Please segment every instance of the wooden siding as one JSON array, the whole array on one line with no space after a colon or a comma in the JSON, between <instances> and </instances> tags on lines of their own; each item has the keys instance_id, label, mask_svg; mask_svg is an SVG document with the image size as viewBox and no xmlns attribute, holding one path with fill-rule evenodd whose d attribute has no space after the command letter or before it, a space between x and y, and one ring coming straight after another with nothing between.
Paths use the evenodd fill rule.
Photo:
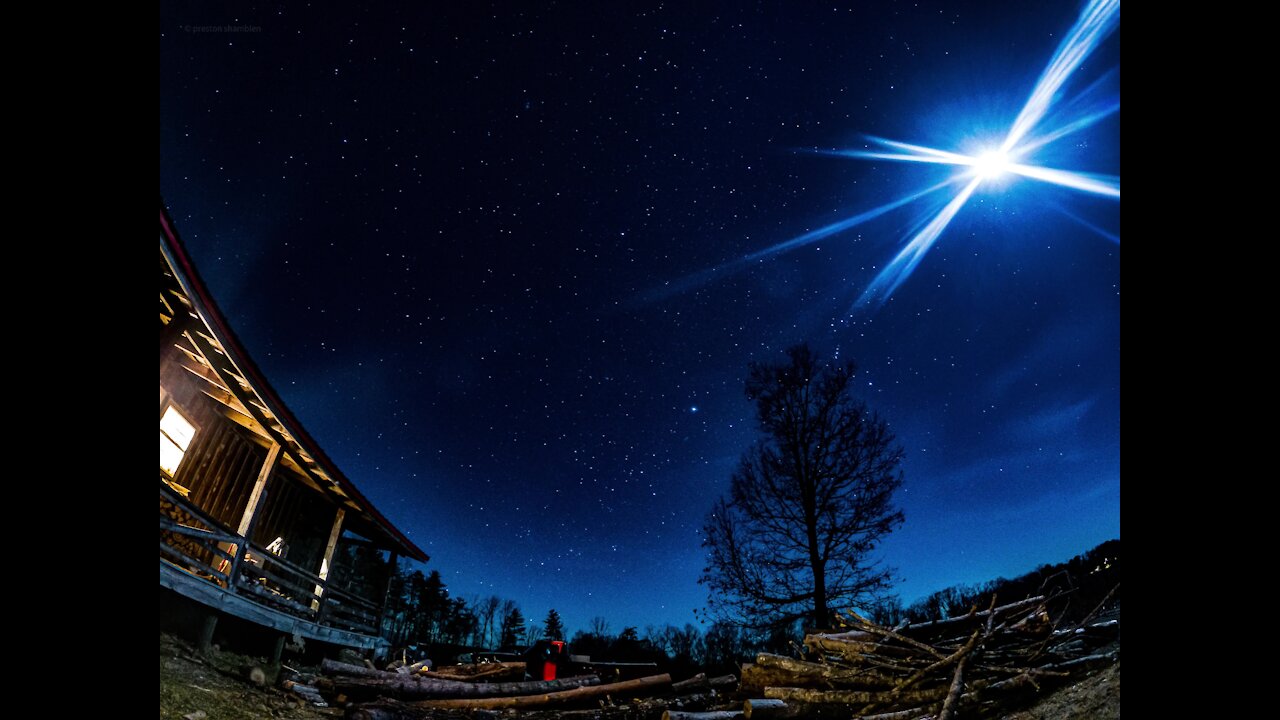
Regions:
<instances>
[{"instance_id":1,"label":"wooden siding","mask_svg":"<svg viewBox=\"0 0 1280 720\"><path fill-rule=\"evenodd\" d=\"M260 510L261 516L250 541L264 547L280 536L289 546L287 560L314 573L319 573L325 546L337 509L320 494L305 485L289 470L279 467L268 484L267 495Z\"/></svg>"},{"instance_id":2,"label":"wooden siding","mask_svg":"<svg viewBox=\"0 0 1280 720\"><path fill-rule=\"evenodd\" d=\"M170 395L169 402L197 426L196 432L174 476L174 481L190 491L189 499L208 514L221 523L233 528L238 526L260 469L266 458L267 450L252 434L224 417L220 405L200 392L196 384L200 382L175 362L161 362L160 384Z\"/></svg>"}]
</instances>

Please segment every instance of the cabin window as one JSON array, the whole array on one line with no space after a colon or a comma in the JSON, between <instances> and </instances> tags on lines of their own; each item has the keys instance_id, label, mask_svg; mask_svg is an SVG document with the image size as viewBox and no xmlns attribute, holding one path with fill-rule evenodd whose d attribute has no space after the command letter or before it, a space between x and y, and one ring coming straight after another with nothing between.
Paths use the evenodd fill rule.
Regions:
<instances>
[{"instance_id":1,"label":"cabin window","mask_svg":"<svg viewBox=\"0 0 1280 720\"><path fill-rule=\"evenodd\" d=\"M170 476L174 476L189 447L195 432L195 426L172 405L166 409L160 420L160 469Z\"/></svg>"}]
</instances>

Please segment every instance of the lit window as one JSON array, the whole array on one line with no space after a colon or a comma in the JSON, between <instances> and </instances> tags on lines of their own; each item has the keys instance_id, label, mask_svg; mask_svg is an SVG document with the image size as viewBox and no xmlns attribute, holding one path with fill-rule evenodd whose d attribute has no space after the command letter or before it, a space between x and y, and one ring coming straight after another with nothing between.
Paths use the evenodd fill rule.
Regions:
<instances>
[{"instance_id":1,"label":"lit window","mask_svg":"<svg viewBox=\"0 0 1280 720\"><path fill-rule=\"evenodd\" d=\"M171 405L166 410L160 421L160 468L170 476L174 475L189 446L196 428Z\"/></svg>"}]
</instances>

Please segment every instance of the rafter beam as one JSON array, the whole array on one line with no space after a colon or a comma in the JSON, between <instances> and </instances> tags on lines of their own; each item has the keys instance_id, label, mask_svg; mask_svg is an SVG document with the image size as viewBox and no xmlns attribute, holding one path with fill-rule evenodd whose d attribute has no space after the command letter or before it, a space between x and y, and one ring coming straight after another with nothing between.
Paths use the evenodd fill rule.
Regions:
<instances>
[{"instance_id":1,"label":"rafter beam","mask_svg":"<svg viewBox=\"0 0 1280 720\"><path fill-rule=\"evenodd\" d=\"M213 358L220 354L229 364L230 360L220 349L215 347L204 332L197 330L185 334L210 364L212 370L225 384L229 390L244 406L252 418L260 424L270 440L281 445L285 453L290 456L310 480L341 507L346 499L345 494L339 494L337 484L330 480L323 479L309 466L315 463L300 447L293 438L282 432L283 428L270 418L251 390L242 386L243 379L233 371L223 366L221 362L212 362ZM230 382L236 378L239 382Z\"/></svg>"}]
</instances>

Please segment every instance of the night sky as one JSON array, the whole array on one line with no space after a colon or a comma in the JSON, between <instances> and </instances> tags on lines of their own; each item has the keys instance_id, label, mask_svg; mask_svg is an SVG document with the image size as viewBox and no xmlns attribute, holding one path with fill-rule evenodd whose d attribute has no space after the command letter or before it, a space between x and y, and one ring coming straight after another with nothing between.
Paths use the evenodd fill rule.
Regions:
<instances>
[{"instance_id":1,"label":"night sky","mask_svg":"<svg viewBox=\"0 0 1280 720\"><path fill-rule=\"evenodd\" d=\"M430 555L454 595L496 594L517 600L531 621L557 607L571 632L601 614L613 626L691 622L704 601L700 527L757 430L742 388L749 361L781 361L785 347L801 341L859 364L861 395L887 420L908 453L899 499L907 521L882 547L905 580L898 589L906 603L947 585L1010 576L1072 556L1120 533L1119 344L1119 201L1022 178L983 184L900 288L884 304L853 306L869 283L948 196L925 200L803 247L745 263L734 261L947 179L956 167L835 157L810 151L868 147L867 134L960 151L1002 138L1081 8L1076 2L760 3L548 3L540 10L484 3L248 4L162 3L160 38L160 190L198 267L249 352L300 420L368 497ZM1053 167L1119 176L1119 112L1042 148L1035 159ZM1094 52L1062 91L1076 108L1119 97L1119 31Z\"/></svg>"}]
</instances>

